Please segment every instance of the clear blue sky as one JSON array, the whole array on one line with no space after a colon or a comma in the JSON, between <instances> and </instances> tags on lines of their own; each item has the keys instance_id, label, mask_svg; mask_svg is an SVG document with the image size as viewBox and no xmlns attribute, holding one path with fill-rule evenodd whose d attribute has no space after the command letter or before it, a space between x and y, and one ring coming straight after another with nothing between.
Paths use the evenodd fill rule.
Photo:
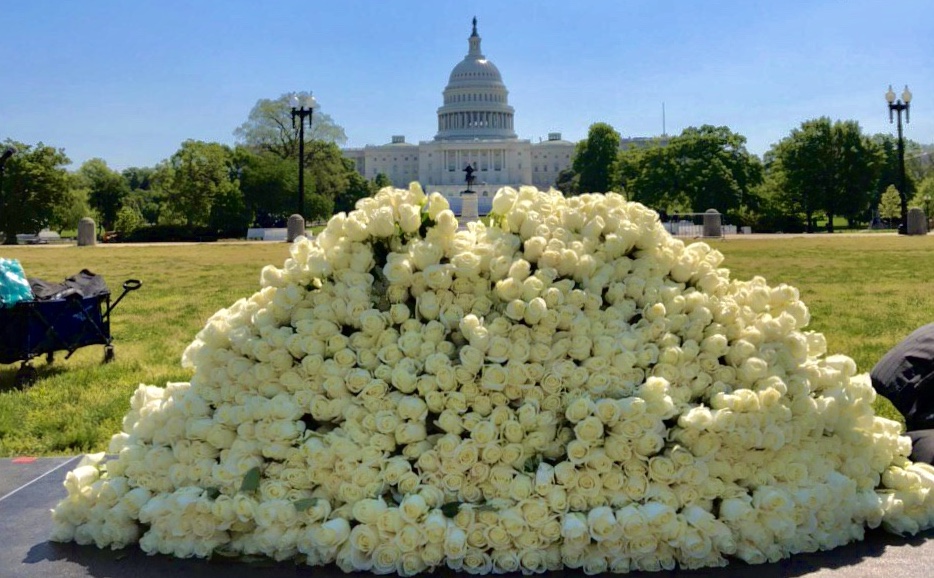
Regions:
<instances>
[{"instance_id":1,"label":"clear blue sky","mask_svg":"<svg viewBox=\"0 0 934 578\"><path fill-rule=\"evenodd\" d=\"M906 137L928 144L934 138L934 63L934 3L929 0L743 1L629 0L581 2L541 0L382 1L346 0L296 1L0 0L0 137L63 147L76 167L89 158L102 157L115 169L153 165L170 156L186 138L234 144L233 130L242 123L257 100L297 90L313 90L323 110L346 129L349 146L387 143L393 134L404 134L410 143L434 137L437 111L451 68L466 55L471 17L478 17L483 51L499 68L507 86L519 137L535 140L557 130L569 141L584 138L591 122L606 121L625 136L655 136L662 132L662 102L669 135L699 124L725 125L748 138L748 149L760 155L804 120L821 116L857 120L867 133L892 131L883 95L891 83L899 94L906 83L915 95Z\"/></svg>"}]
</instances>

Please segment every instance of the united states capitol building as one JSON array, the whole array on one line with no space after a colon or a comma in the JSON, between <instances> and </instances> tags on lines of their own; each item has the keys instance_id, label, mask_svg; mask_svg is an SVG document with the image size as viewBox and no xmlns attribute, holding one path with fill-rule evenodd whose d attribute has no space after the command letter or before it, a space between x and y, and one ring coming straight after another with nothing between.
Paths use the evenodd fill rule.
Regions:
<instances>
[{"instance_id":1,"label":"united states capitol building","mask_svg":"<svg viewBox=\"0 0 934 578\"><path fill-rule=\"evenodd\" d=\"M432 140L408 143L403 135L392 136L390 144L344 149L343 154L354 161L360 174L370 180L383 173L398 187L407 187L410 182L417 181L428 191L438 191L450 198L456 198L465 188L465 169L468 164L474 169L474 183L471 188L480 199L492 197L500 187L529 184L546 189L554 184L559 172L570 165L576 143L562 140L560 133L550 133L547 141L536 143L518 137L514 129L514 108L509 105L507 88L496 65L483 54L476 20L474 18L468 53L453 69L443 93L443 103L437 111L437 132Z\"/></svg>"},{"instance_id":2,"label":"united states capitol building","mask_svg":"<svg viewBox=\"0 0 934 578\"><path fill-rule=\"evenodd\" d=\"M482 53L481 40L474 17L472 32L468 40L468 53L452 70L443 93L443 103L437 110L437 132L433 139L414 144L407 142L403 135L392 136L389 144L343 149L344 156L355 161L358 172L369 180L381 173L387 176L396 187L406 187L413 181L418 181L429 192L439 191L459 206L459 194L465 190L465 169L469 164L473 169L474 183L470 189L478 195L481 212L498 189L504 186L533 185L544 190L553 186L560 172L571 165L576 143L562 140L560 132L549 133L547 140L535 143L518 137L514 129L515 110L508 102L508 91L498 67ZM622 141L621 146L639 145L651 140L647 138L633 138Z\"/></svg>"}]
</instances>

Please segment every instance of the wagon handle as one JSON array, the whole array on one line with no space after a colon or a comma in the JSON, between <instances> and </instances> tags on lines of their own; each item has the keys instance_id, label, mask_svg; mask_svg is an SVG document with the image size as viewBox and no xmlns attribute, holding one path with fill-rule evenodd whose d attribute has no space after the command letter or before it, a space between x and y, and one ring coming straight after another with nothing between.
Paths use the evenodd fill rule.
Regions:
<instances>
[{"instance_id":1,"label":"wagon handle","mask_svg":"<svg viewBox=\"0 0 934 578\"><path fill-rule=\"evenodd\" d=\"M108 306L105 316L109 318L110 313L119 303L127 293L139 289L142 285L142 281L135 279L131 279L124 282L122 286L123 287L123 291L119 297L114 302Z\"/></svg>"}]
</instances>

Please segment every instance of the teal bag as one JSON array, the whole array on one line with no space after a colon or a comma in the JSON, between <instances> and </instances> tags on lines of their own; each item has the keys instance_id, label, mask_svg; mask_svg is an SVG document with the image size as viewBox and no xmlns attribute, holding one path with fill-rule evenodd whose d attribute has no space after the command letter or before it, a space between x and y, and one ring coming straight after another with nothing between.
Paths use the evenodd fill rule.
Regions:
<instances>
[{"instance_id":1,"label":"teal bag","mask_svg":"<svg viewBox=\"0 0 934 578\"><path fill-rule=\"evenodd\" d=\"M32 301L33 295L29 283L26 278L24 270L18 260L12 259L0 258L0 308L8 308L22 301Z\"/></svg>"}]
</instances>

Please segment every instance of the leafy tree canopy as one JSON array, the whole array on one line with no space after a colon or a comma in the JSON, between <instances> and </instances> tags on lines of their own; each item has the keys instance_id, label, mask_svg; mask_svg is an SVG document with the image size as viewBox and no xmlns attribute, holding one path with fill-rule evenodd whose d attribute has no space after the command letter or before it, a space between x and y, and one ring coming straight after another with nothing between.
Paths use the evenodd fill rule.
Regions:
<instances>
[{"instance_id":1,"label":"leafy tree canopy","mask_svg":"<svg viewBox=\"0 0 934 578\"><path fill-rule=\"evenodd\" d=\"M222 144L191 140L186 140L174 155L159 167L154 177L165 197L167 208L172 213L172 220L189 225L207 225L211 216L215 201L227 199L235 192L239 195L239 182L231 178L232 167L231 150Z\"/></svg>"},{"instance_id":2,"label":"leafy tree canopy","mask_svg":"<svg viewBox=\"0 0 934 578\"><path fill-rule=\"evenodd\" d=\"M788 211L804 213L808 231L813 231L814 216L822 212L827 216L829 229L833 231L833 218L840 214L854 220L868 211L872 191L878 179L881 162L879 147L861 133L859 125L854 121L831 121L827 116L805 122L772 148L769 157L771 161L769 168L780 179L783 201Z\"/></svg>"},{"instance_id":3,"label":"leafy tree canopy","mask_svg":"<svg viewBox=\"0 0 934 578\"><path fill-rule=\"evenodd\" d=\"M901 214L901 207L900 194L894 185L889 185L881 197L879 205L879 212L881 217L888 219L898 219Z\"/></svg>"},{"instance_id":4,"label":"leafy tree canopy","mask_svg":"<svg viewBox=\"0 0 934 578\"><path fill-rule=\"evenodd\" d=\"M104 160L99 158L93 158L82 164L77 173L83 181L85 187L88 191L88 201L91 207L97 211L103 227L108 230L112 229L118 213L126 197L130 192L130 188L125 178L119 173L109 168Z\"/></svg>"},{"instance_id":5,"label":"leafy tree canopy","mask_svg":"<svg viewBox=\"0 0 934 578\"><path fill-rule=\"evenodd\" d=\"M286 93L275 99L259 99L250 112L246 121L233 132L239 143L256 150L271 152L283 158L297 159L298 155L298 132L293 124L291 112L291 103L292 93ZM310 129L305 130L306 151L308 142L319 141L341 145L348 141L343 128L335 123L329 115L317 109L312 113ZM300 99L310 95L309 91L295 93Z\"/></svg>"},{"instance_id":6,"label":"leafy tree canopy","mask_svg":"<svg viewBox=\"0 0 934 578\"><path fill-rule=\"evenodd\" d=\"M700 127L687 127L680 135L670 138L667 142L659 141L645 148L632 147L621 152L619 160L620 177L630 199L667 211L703 212L713 208L725 213L735 212L749 201L750 191L762 181L762 167L758 157L749 153L745 147L746 138L722 126L704 125Z\"/></svg>"},{"instance_id":7,"label":"leafy tree canopy","mask_svg":"<svg viewBox=\"0 0 934 578\"><path fill-rule=\"evenodd\" d=\"M590 126L587 138L577 144L572 163L573 170L579 176L578 185L579 193L608 192L618 187L617 169L617 159L621 139L619 133L609 124L600 122Z\"/></svg>"},{"instance_id":8,"label":"leafy tree canopy","mask_svg":"<svg viewBox=\"0 0 934 578\"><path fill-rule=\"evenodd\" d=\"M0 150L13 149L15 153L5 162L3 181L0 186L0 232L5 234L5 244L15 244L17 233L35 233L52 222L54 209L66 201L71 182L64 167L71 163L63 150L39 143L32 146L6 139Z\"/></svg>"}]
</instances>

